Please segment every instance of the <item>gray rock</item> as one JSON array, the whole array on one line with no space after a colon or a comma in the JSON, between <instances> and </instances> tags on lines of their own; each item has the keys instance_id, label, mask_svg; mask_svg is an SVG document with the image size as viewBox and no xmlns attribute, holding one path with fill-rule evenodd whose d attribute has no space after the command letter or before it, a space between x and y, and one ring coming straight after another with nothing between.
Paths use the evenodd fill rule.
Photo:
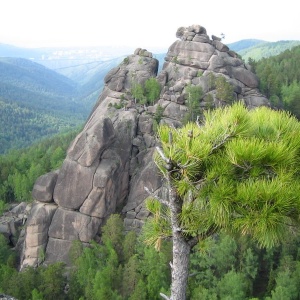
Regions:
<instances>
[{"instance_id":1,"label":"gray rock","mask_svg":"<svg viewBox=\"0 0 300 300\"><path fill-rule=\"evenodd\" d=\"M48 233L49 237L56 239L72 241L73 240L79 240L83 242L90 242L94 238L98 231L101 220L97 218L82 214L82 213L74 211L66 210L62 208L58 208L55 213L52 220ZM69 226L65 226L66 223Z\"/></svg>"},{"instance_id":2,"label":"gray rock","mask_svg":"<svg viewBox=\"0 0 300 300\"><path fill-rule=\"evenodd\" d=\"M33 199L37 200L38 201L48 203L53 202L53 195L54 189L58 175L58 171L54 171L56 172L51 172L41 176L37 179L34 185L32 193Z\"/></svg>"},{"instance_id":3,"label":"gray rock","mask_svg":"<svg viewBox=\"0 0 300 300\"><path fill-rule=\"evenodd\" d=\"M234 77L237 80L241 82L246 85L246 86L254 89L258 87L258 79L256 75L250 71L244 68L240 67L234 67L236 68L231 68L231 72L232 76L230 77Z\"/></svg>"},{"instance_id":4,"label":"gray rock","mask_svg":"<svg viewBox=\"0 0 300 300\"><path fill-rule=\"evenodd\" d=\"M26 224L26 232L24 244L24 250L23 255L21 258L21 270L27 266L35 266L41 263L42 258L45 251L48 239L48 231L54 214L57 208L57 206L53 204L45 204L36 202L33 206L31 210L30 216Z\"/></svg>"},{"instance_id":5,"label":"gray rock","mask_svg":"<svg viewBox=\"0 0 300 300\"><path fill-rule=\"evenodd\" d=\"M91 191L92 189L93 179L96 168L96 166L90 167L85 167L74 161L67 158L64 162L58 176L57 182L54 191L54 199L55 203L62 207L75 210L79 209Z\"/></svg>"},{"instance_id":6,"label":"gray rock","mask_svg":"<svg viewBox=\"0 0 300 300\"><path fill-rule=\"evenodd\" d=\"M101 156L102 152L110 146L114 140L115 134L113 124L110 118L104 116L95 122L88 122L83 132L76 137L74 141L69 148L68 153L69 159L76 161L83 167L89 167L93 164L95 160Z\"/></svg>"}]
</instances>

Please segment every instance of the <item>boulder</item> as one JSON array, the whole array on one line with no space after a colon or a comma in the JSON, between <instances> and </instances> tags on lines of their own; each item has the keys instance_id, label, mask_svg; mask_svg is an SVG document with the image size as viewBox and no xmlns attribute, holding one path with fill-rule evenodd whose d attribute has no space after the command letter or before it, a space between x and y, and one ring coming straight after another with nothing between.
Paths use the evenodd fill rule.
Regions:
<instances>
[{"instance_id":1,"label":"boulder","mask_svg":"<svg viewBox=\"0 0 300 300\"><path fill-rule=\"evenodd\" d=\"M62 208L58 208L55 213L51 222L49 229L48 236L55 239L66 240L70 241L75 240L79 240L83 242L90 242L95 236L98 230L101 223L100 219L83 214L79 212L75 211L66 210ZM65 226L66 223L69 226Z\"/></svg>"},{"instance_id":2,"label":"boulder","mask_svg":"<svg viewBox=\"0 0 300 300\"><path fill-rule=\"evenodd\" d=\"M46 174L39 177L36 181L33 188L32 195L33 199L34 199L41 202L48 203L53 202L53 194L58 174L58 171L53 171L55 172L50 172Z\"/></svg>"}]
</instances>

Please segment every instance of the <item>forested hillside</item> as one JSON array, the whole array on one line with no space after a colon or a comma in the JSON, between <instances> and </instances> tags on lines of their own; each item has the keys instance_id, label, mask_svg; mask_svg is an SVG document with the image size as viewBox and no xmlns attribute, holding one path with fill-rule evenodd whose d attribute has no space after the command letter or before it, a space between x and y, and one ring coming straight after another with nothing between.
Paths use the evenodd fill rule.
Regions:
<instances>
[{"instance_id":1,"label":"forested hillside","mask_svg":"<svg viewBox=\"0 0 300 300\"><path fill-rule=\"evenodd\" d=\"M77 85L69 79L40 65L24 59L16 58L0 58L0 153L3 153L12 148L16 148L25 147L42 138L53 134L71 129L83 123L88 114L88 110L83 103L76 101Z\"/></svg>"},{"instance_id":2,"label":"forested hillside","mask_svg":"<svg viewBox=\"0 0 300 300\"><path fill-rule=\"evenodd\" d=\"M248 49L252 47L255 47L261 44L266 43L267 43L266 41L255 39L244 39L246 40L242 40L232 43L228 44L227 46L234 51L239 53L240 51Z\"/></svg>"},{"instance_id":3,"label":"forested hillside","mask_svg":"<svg viewBox=\"0 0 300 300\"><path fill-rule=\"evenodd\" d=\"M260 82L260 89L271 101L273 105L279 108L288 110L300 119L300 46L296 46L290 50L287 50L276 56L262 59L256 62L255 60L250 60L251 63L255 72L259 78Z\"/></svg>"},{"instance_id":4,"label":"forested hillside","mask_svg":"<svg viewBox=\"0 0 300 300\"><path fill-rule=\"evenodd\" d=\"M17 201L28 201L32 200L31 193L34 183L38 177L52 170L59 168L66 155L66 151L70 143L79 131L79 127L67 133L57 135L34 144L28 148L16 150L12 150L8 153L4 155L0 155L0 202L5 205Z\"/></svg>"},{"instance_id":5,"label":"forested hillside","mask_svg":"<svg viewBox=\"0 0 300 300\"><path fill-rule=\"evenodd\" d=\"M15 269L16 259L13 253L6 244L4 238L0 236L0 292L15 296L18 300L39 299L55 299L76 300L80 299L157 300L162 299L159 293L169 294L170 279L170 264L171 257L170 242L165 242L160 245L160 252L144 244L144 235L138 236L133 231L125 233L123 222L120 215L111 215L102 231L102 244L92 243L91 247L83 248L82 244L74 241L70 257L73 267L67 269L63 263L55 263L46 267L28 268L24 272L19 272ZM260 299L269 300L299 300L300 270L299 253L300 239L287 235L282 246L267 250L258 248L249 238L222 234L199 244L191 256L190 273L187 296L188 300L256 300Z\"/></svg>"},{"instance_id":6,"label":"forested hillside","mask_svg":"<svg viewBox=\"0 0 300 300\"><path fill-rule=\"evenodd\" d=\"M284 51L288 49L290 49L300 44L300 41L278 41L276 42L267 42L254 44L254 46L248 47L246 47L243 49L230 46L231 49L237 52L246 61L248 61L250 57L251 58L255 60L258 60L262 58L265 58L277 55Z\"/></svg>"}]
</instances>

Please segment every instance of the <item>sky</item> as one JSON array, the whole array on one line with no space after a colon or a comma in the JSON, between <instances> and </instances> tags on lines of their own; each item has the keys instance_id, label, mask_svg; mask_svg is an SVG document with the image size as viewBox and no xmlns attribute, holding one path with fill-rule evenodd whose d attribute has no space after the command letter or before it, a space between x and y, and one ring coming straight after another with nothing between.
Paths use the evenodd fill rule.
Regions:
<instances>
[{"instance_id":1,"label":"sky","mask_svg":"<svg viewBox=\"0 0 300 300\"><path fill-rule=\"evenodd\" d=\"M300 40L300 19L295 0L275 1L253 0L248 1L238 0L214 0L210 1L192 0L181 1L177 0L104 0L0 0L0 43L30 48L45 47L75 47L118 46L141 47L150 51L154 48L168 48L176 39L176 30L182 26L187 27L193 24L198 24L205 27L209 36L213 35L220 36L223 32L226 38L222 41L226 44L245 39L259 39L268 41L291 40Z\"/></svg>"}]
</instances>

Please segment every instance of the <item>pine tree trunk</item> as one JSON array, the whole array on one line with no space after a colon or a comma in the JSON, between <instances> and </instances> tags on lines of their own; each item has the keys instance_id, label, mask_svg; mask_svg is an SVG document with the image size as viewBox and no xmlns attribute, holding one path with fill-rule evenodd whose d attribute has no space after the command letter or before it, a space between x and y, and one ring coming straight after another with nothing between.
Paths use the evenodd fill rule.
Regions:
<instances>
[{"instance_id":1,"label":"pine tree trunk","mask_svg":"<svg viewBox=\"0 0 300 300\"><path fill-rule=\"evenodd\" d=\"M188 277L189 258L190 254L190 247L181 234L177 232L177 234L173 236L173 256L172 273L171 296L170 300L186 300L186 292Z\"/></svg>"},{"instance_id":2,"label":"pine tree trunk","mask_svg":"<svg viewBox=\"0 0 300 300\"><path fill-rule=\"evenodd\" d=\"M177 193L175 188L171 186L170 176L168 181L169 189L169 200L171 216L171 222L173 238L173 253L172 274L171 295L170 300L186 300L186 292L188 276L188 272L190 251L191 250L190 246L185 239L180 229L180 224L178 220L178 217L181 212L182 208L182 200Z\"/></svg>"}]
</instances>

